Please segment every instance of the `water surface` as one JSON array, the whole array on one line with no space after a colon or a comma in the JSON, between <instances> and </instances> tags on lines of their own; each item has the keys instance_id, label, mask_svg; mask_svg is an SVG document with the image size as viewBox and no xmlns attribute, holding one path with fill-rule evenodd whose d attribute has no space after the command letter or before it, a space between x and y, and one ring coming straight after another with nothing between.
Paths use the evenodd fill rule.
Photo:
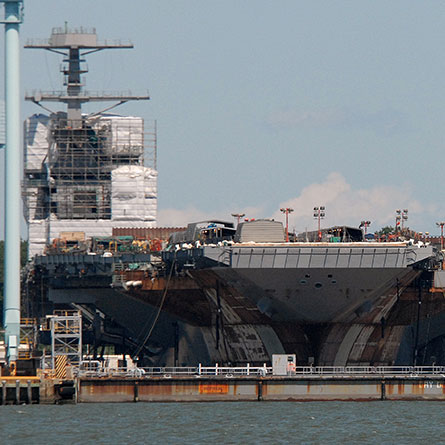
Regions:
<instances>
[{"instance_id":1,"label":"water surface","mask_svg":"<svg viewBox=\"0 0 445 445\"><path fill-rule=\"evenodd\" d=\"M0 438L2 444L156 444L272 444L343 444L348 443L383 444L416 444L424 442L428 445L445 443L445 405L441 402L383 402L247 402L179 403L80 404L76 405L48 406L40 405L0 406Z\"/></svg>"}]
</instances>

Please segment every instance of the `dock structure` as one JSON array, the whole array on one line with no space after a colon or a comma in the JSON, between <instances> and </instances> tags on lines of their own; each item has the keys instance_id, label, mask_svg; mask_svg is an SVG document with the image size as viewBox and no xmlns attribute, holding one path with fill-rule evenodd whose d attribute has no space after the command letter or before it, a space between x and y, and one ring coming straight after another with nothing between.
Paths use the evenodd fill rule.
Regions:
<instances>
[{"instance_id":1,"label":"dock structure","mask_svg":"<svg viewBox=\"0 0 445 445\"><path fill-rule=\"evenodd\" d=\"M55 374L47 371L36 377L0 377L0 405L12 404L110 403L143 402L277 401L405 401L417 400L445 401L445 367L297 367L286 375L275 375L271 367L238 367L152 368L97 368L90 362L85 362L78 368L70 368L65 379L57 378Z\"/></svg>"},{"instance_id":2,"label":"dock structure","mask_svg":"<svg viewBox=\"0 0 445 445\"><path fill-rule=\"evenodd\" d=\"M77 399L79 403L94 402L170 402L235 401L332 401L336 400L351 401L394 400L445 400L445 381L443 377L415 377L408 379L398 377L392 378L379 378L371 376L341 378L331 377L294 378L260 377L229 378L221 377L200 379L187 377L139 379L127 380L82 378L78 380Z\"/></svg>"},{"instance_id":3,"label":"dock structure","mask_svg":"<svg viewBox=\"0 0 445 445\"><path fill-rule=\"evenodd\" d=\"M193 368L137 368L119 376L119 370L93 372L89 371L80 371L76 383L76 398L79 403L96 402L186 402L209 401L330 401L334 400L353 401L392 400L445 400L445 367L297 367L285 375L277 375L271 367L199 367Z\"/></svg>"},{"instance_id":4,"label":"dock structure","mask_svg":"<svg viewBox=\"0 0 445 445\"><path fill-rule=\"evenodd\" d=\"M0 405L13 404L26 404L39 403L40 399L40 393L41 383L39 378L33 377L3 376L5 377L0 377L0 386L1 390L0 397Z\"/></svg>"}]
</instances>

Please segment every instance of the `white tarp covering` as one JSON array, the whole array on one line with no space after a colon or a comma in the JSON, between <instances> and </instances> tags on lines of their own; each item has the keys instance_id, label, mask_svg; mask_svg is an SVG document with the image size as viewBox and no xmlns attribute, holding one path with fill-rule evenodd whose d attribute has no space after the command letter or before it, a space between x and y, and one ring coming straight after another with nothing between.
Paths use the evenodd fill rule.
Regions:
<instances>
[{"instance_id":1,"label":"white tarp covering","mask_svg":"<svg viewBox=\"0 0 445 445\"><path fill-rule=\"evenodd\" d=\"M30 221L34 220L36 211L38 195L38 188L36 187L28 187L26 191L26 193L27 201L26 199L28 213L28 217Z\"/></svg>"},{"instance_id":2,"label":"white tarp covering","mask_svg":"<svg viewBox=\"0 0 445 445\"><path fill-rule=\"evenodd\" d=\"M151 168L139 166L121 166L112 171L112 220L117 221L156 221L157 205L157 172Z\"/></svg>"},{"instance_id":3,"label":"white tarp covering","mask_svg":"<svg viewBox=\"0 0 445 445\"><path fill-rule=\"evenodd\" d=\"M28 229L29 256L31 258L37 254L41 254L44 252L47 241L47 234L48 224L47 220L34 220L29 222Z\"/></svg>"},{"instance_id":4,"label":"white tarp covering","mask_svg":"<svg viewBox=\"0 0 445 445\"><path fill-rule=\"evenodd\" d=\"M109 115L103 115L94 126L95 128L108 124L110 125L112 138L111 139L111 147L114 153L117 153L130 150L134 151L138 146L142 152L144 145L144 120L140 117Z\"/></svg>"},{"instance_id":5,"label":"white tarp covering","mask_svg":"<svg viewBox=\"0 0 445 445\"><path fill-rule=\"evenodd\" d=\"M25 169L34 170L41 170L43 162L48 153L49 146L48 139L48 129L49 117L43 114L35 114L25 120Z\"/></svg>"}]
</instances>

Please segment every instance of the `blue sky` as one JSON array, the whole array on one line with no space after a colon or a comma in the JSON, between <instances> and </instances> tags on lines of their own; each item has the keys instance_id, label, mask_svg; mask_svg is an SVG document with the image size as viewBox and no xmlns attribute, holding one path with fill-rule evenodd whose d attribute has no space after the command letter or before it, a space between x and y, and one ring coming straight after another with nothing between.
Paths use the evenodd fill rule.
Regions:
<instances>
[{"instance_id":1,"label":"blue sky","mask_svg":"<svg viewBox=\"0 0 445 445\"><path fill-rule=\"evenodd\" d=\"M150 91L151 101L124 105L119 112L158 120L159 224L173 226L211 216L230 219L230 213L241 211L252 217L282 217L278 209L285 205L295 209L290 218L290 225L298 230L315 227L311 208L316 205L325 205L327 217L323 224L357 224L363 219L371 220L373 229L393 223L395 208L409 208L409 225L416 230L438 233L435 222L445 219L442 164L445 129L445 3L438 0L349 1L225 0L134 0L125 4L114 0L79 0L72 2L61 0L25 1L25 21L21 28L23 44L29 38L48 38L53 26L95 26L100 39L119 38L132 40L136 49L98 53L88 57L87 87L91 89ZM61 89L60 57L39 50L22 51L22 89ZM40 110L35 106L23 103L23 117Z\"/></svg>"}]
</instances>

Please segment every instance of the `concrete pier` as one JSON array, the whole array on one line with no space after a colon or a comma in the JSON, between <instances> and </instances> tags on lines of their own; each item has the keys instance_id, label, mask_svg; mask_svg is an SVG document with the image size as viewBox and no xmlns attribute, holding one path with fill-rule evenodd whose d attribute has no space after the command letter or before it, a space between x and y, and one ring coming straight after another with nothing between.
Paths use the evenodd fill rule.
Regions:
<instances>
[{"instance_id":1,"label":"concrete pier","mask_svg":"<svg viewBox=\"0 0 445 445\"><path fill-rule=\"evenodd\" d=\"M279 377L192 377L153 377L136 379L110 378L80 378L77 382L77 399L78 403L97 402L180 402L213 401L328 401L333 400L356 401L387 400L445 400L445 378L441 377L379 378L366 376L358 377L313 377L309 378Z\"/></svg>"},{"instance_id":2,"label":"concrete pier","mask_svg":"<svg viewBox=\"0 0 445 445\"><path fill-rule=\"evenodd\" d=\"M298 367L284 375L277 375L281 368L277 366L275 375L271 367L209 367L199 366L195 368L109 368L85 369L84 365L69 377L62 379L46 374L35 377L0 377L0 404L28 404L32 403L51 404L74 403L172 402L245 401L355 401L416 400L445 401L445 367L374 367L326 368Z\"/></svg>"},{"instance_id":3,"label":"concrete pier","mask_svg":"<svg viewBox=\"0 0 445 445\"><path fill-rule=\"evenodd\" d=\"M0 378L0 405L39 404L75 403L76 399L75 381L71 380L64 380L48 378L30 377L10 377L4 376Z\"/></svg>"},{"instance_id":4,"label":"concrete pier","mask_svg":"<svg viewBox=\"0 0 445 445\"><path fill-rule=\"evenodd\" d=\"M1 393L0 391L0 405L15 404L29 404L40 403L40 390L41 384L40 379L33 377L8 377L4 376L0 378Z\"/></svg>"}]
</instances>

